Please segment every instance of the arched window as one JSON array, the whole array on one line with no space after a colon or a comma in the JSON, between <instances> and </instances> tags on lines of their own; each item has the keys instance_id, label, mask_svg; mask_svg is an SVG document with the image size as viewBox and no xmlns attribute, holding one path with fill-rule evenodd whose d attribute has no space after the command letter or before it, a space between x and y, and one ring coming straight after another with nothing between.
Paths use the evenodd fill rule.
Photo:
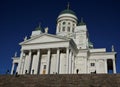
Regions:
<instances>
[{"instance_id":1,"label":"arched window","mask_svg":"<svg viewBox=\"0 0 120 87\"><path fill-rule=\"evenodd\" d=\"M70 25L70 22L68 22L68 25Z\"/></svg>"},{"instance_id":2,"label":"arched window","mask_svg":"<svg viewBox=\"0 0 120 87\"><path fill-rule=\"evenodd\" d=\"M63 25L67 24L65 23L67 22L63 22Z\"/></svg>"},{"instance_id":3,"label":"arched window","mask_svg":"<svg viewBox=\"0 0 120 87\"><path fill-rule=\"evenodd\" d=\"M67 31L70 32L70 27L67 27Z\"/></svg>"},{"instance_id":4,"label":"arched window","mask_svg":"<svg viewBox=\"0 0 120 87\"><path fill-rule=\"evenodd\" d=\"M75 24L72 25L75 26Z\"/></svg>"},{"instance_id":5,"label":"arched window","mask_svg":"<svg viewBox=\"0 0 120 87\"><path fill-rule=\"evenodd\" d=\"M62 31L65 31L65 27L63 27Z\"/></svg>"},{"instance_id":6,"label":"arched window","mask_svg":"<svg viewBox=\"0 0 120 87\"><path fill-rule=\"evenodd\" d=\"M74 32L74 28L72 28L72 32Z\"/></svg>"}]
</instances>

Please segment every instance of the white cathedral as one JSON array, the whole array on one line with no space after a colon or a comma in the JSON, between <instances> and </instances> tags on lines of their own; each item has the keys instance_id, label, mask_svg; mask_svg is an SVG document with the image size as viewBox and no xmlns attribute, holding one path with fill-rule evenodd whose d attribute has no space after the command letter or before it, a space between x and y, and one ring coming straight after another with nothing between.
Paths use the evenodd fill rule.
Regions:
<instances>
[{"instance_id":1,"label":"white cathedral","mask_svg":"<svg viewBox=\"0 0 120 87\"><path fill-rule=\"evenodd\" d=\"M43 33L41 26L37 27L32 33L29 39L26 36L24 40L24 41L20 43L21 47L21 52L20 57L17 57L16 55L12 58L13 60L12 65L11 74L13 74L17 72L19 74L77 74L89 74L94 73L98 74L105 73L109 73L109 71L112 71L112 73L116 73L116 52L114 52L114 48L112 45L112 51L110 52L106 52L106 48L94 48L92 43L91 43L89 39L87 27L85 23L84 23L82 19L79 24L78 21L79 21L75 13L68 7L68 8L64 10L58 15L56 29L56 33L55 35L51 34L48 34L48 28L45 28L45 30Z\"/></svg>"}]
</instances>

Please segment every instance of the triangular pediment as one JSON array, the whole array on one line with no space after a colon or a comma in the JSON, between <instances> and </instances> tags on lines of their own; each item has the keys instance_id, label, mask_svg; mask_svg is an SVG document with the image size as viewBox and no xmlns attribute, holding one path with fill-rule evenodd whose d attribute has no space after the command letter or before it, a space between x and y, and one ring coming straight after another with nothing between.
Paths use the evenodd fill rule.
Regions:
<instances>
[{"instance_id":1,"label":"triangular pediment","mask_svg":"<svg viewBox=\"0 0 120 87\"><path fill-rule=\"evenodd\" d=\"M50 42L48 43L52 42L50 43L55 42L68 41L69 39L57 36L58 35L45 34L41 35L40 35L36 37L29 39L20 43L20 45L25 44L31 44L36 43L34 44L41 43L46 43Z\"/></svg>"}]
</instances>

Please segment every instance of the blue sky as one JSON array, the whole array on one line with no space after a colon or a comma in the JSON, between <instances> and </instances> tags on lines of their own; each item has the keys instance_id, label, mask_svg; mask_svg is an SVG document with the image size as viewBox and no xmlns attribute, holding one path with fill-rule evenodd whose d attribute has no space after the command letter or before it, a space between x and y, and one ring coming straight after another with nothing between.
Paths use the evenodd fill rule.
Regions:
<instances>
[{"instance_id":1,"label":"blue sky","mask_svg":"<svg viewBox=\"0 0 120 87\"><path fill-rule=\"evenodd\" d=\"M79 19L79 21L81 17L83 17L88 29L91 42L93 42L95 48L105 48L108 50L106 51L111 51L111 46L113 45L115 46L115 50L117 53L117 72L120 73L120 24L120 1L118 0L55 0L7 0L0 0L0 74L4 74L5 73L7 69L11 70L12 62L12 57L17 50L19 57L20 49L19 43L24 40L22 39L26 36L30 36L32 31L37 27L39 23L41 23L43 28L48 27L49 27L49 33L50 33L54 34L56 29L56 20L60 12L67 8L67 2L71 3L70 4L70 9L74 11Z\"/></svg>"}]
</instances>

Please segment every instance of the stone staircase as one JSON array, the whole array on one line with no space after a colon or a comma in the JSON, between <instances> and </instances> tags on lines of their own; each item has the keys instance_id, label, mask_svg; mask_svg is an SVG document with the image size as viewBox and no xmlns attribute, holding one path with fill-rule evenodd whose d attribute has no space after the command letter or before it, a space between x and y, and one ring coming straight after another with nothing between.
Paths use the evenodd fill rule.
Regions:
<instances>
[{"instance_id":1,"label":"stone staircase","mask_svg":"<svg viewBox=\"0 0 120 87\"><path fill-rule=\"evenodd\" d=\"M53 74L51 75L21 75L17 76L9 75L0 75L0 87L120 87L120 74L70 74L72 75L68 74Z\"/></svg>"}]
</instances>

